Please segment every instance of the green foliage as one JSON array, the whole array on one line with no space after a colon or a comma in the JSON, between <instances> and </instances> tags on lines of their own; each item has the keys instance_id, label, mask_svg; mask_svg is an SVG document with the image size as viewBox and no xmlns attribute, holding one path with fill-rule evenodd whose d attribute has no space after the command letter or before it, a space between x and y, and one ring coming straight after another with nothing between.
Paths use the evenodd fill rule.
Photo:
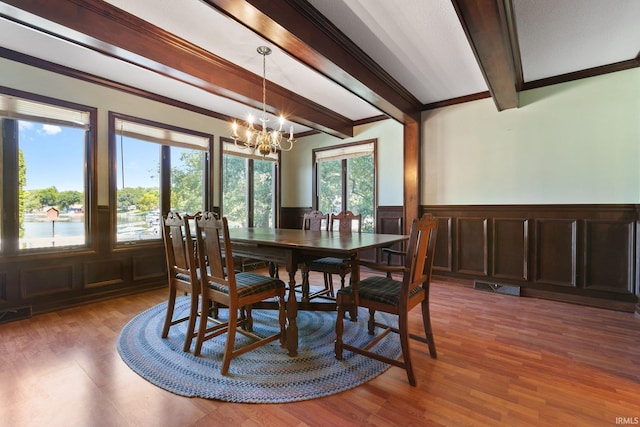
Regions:
<instances>
[{"instance_id":1,"label":"green foliage","mask_svg":"<svg viewBox=\"0 0 640 427\"><path fill-rule=\"evenodd\" d=\"M43 189L33 190L34 196L39 203L41 207L50 206L56 206L58 202L58 196L59 192L55 186L54 186Z\"/></svg>"},{"instance_id":2,"label":"green foliage","mask_svg":"<svg viewBox=\"0 0 640 427\"><path fill-rule=\"evenodd\" d=\"M159 205L159 195L157 192L149 191L144 193L141 198L137 202L137 206L139 210L145 212L154 210L158 209Z\"/></svg>"},{"instance_id":3,"label":"green foliage","mask_svg":"<svg viewBox=\"0 0 640 427\"><path fill-rule=\"evenodd\" d=\"M64 210L73 205L78 204L84 205L84 194L79 191L68 190L59 193L57 198L59 209Z\"/></svg>"},{"instance_id":4,"label":"green foliage","mask_svg":"<svg viewBox=\"0 0 640 427\"><path fill-rule=\"evenodd\" d=\"M241 157L230 155L223 155L223 162L222 177L223 191L222 191L224 215L227 217L229 222L240 224L245 227L247 226L247 176L246 178L247 159Z\"/></svg>"},{"instance_id":5,"label":"green foliage","mask_svg":"<svg viewBox=\"0 0 640 427\"><path fill-rule=\"evenodd\" d=\"M319 186L318 190L319 198L319 210L328 213L337 213L343 210L350 210L356 214L362 214L362 231L373 231L374 205L374 195L375 191L373 155L366 155L345 160L347 164L345 172L343 169L343 160L332 160L318 163ZM343 180L346 180L347 201L342 201L342 192Z\"/></svg>"},{"instance_id":6,"label":"green foliage","mask_svg":"<svg viewBox=\"0 0 640 427\"><path fill-rule=\"evenodd\" d=\"M171 173L171 210L193 214L203 209L204 192L203 185L203 176L205 156L204 152L192 150L182 152L180 157L181 163L179 166L173 166Z\"/></svg>"}]
</instances>

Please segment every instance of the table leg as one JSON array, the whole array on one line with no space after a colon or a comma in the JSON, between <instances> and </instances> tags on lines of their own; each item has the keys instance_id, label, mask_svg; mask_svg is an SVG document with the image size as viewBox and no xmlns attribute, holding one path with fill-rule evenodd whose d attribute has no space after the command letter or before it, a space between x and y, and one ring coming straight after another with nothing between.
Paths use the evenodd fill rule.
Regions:
<instances>
[{"instance_id":1,"label":"table leg","mask_svg":"<svg viewBox=\"0 0 640 427\"><path fill-rule=\"evenodd\" d=\"M297 320L296 322L298 308L295 293L295 269L290 269L293 271L289 271L289 289L286 310L288 323L286 333L286 343L289 356L296 356L298 347L298 333Z\"/></svg>"}]
</instances>

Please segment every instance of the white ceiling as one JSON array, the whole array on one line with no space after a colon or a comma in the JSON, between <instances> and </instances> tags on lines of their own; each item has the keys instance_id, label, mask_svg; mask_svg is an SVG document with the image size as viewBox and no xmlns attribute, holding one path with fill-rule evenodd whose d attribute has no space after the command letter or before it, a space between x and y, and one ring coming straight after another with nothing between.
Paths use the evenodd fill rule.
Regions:
<instances>
[{"instance_id":1,"label":"white ceiling","mask_svg":"<svg viewBox=\"0 0 640 427\"><path fill-rule=\"evenodd\" d=\"M309 0L312 5L424 105L487 91L487 84L450 0ZM640 0L512 0L524 78L527 82L637 58L640 47ZM362 120L379 115L380 111L348 90L301 63L248 29L199 0L106 0L111 4L258 75L262 75L262 57L255 51L259 45L268 44L275 52L267 58L266 72L268 80L328 108L353 121ZM171 78L58 38L57 34L70 35L68 30L0 1L0 46L230 116L245 117L253 108L198 88L190 82L191 76L182 76L182 81ZM295 133L310 130L308 126L296 125Z\"/></svg>"}]
</instances>

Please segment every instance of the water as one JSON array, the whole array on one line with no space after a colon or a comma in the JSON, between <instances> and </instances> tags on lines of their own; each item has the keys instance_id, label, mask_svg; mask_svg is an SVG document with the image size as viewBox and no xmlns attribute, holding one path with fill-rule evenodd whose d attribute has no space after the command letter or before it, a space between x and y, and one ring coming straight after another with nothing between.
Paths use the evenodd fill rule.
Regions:
<instances>
[{"instance_id":1,"label":"water","mask_svg":"<svg viewBox=\"0 0 640 427\"><path fill-rule=\"evenodd\" d=\"M55 231L55 236L65 237L74 236L84 236L84 222L76 222L67 221L63 222L23 222L25 233L25 239L37 238L52 237L52 231Z\"/></svg>"},{"instance_id":2,"label":"water","mask_svg":"<svg viewBox=\"0 0 640 427\"><path fill-rule=\"evenodd\" d=\"M53 222L34 222L26 221L23 223L24 229L24 237L19 240L19 247L22 249L37 248L58 246L85 245L85 237L84 222L75 221Z\"/></svg>"}]
</instances>

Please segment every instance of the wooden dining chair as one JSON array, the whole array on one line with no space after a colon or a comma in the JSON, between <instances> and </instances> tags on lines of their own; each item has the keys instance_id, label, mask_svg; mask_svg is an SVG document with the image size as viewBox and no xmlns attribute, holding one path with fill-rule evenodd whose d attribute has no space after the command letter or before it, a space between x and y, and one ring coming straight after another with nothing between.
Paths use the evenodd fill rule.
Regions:
<instances>
[{"instance_id":1,"label":"wooden dining chair","mask_svg":"<svg viewBox=\"0 0 640 427\"><path fill-rule=\"evenodd\" d=\"M313 231L329 231L329 214L324 214L318 210L314 210L303 215L302 230ZM331 289L325 280L324 288L311 294L310 292L309 273L310 263L314 260L307 260L299 265L302 275L302 286L303 300L307 301L318 296L328 295L331 293Z\"/></svg>"},{"instance_id":2,"label":"wooden dining chair","mask_svg":"<svg viewBox=\"0 0 640 427\"><path fill-rule=\"evenodd\" d=\"M162 333L162 339L167 337L171 326L184 322L188 322L183 351L189 351L192 342L197 315L198 301L200 293L200 284L198 276L198 269L195 257L193 239L191 235L189 222L198 216L182 216L178 213L171 211L163 219L163 238L165 249L167 267L169 298ZM174 320L175 303L178 292L190 295L190 309L188 315Z\"/></svg>"},{"instance_id":3,"label":"wooden dining chair","mask_svg":"<svg viewBox=\"0 0 640 427\"><path fill-rule=\"evenodd\" d=\"M197 250L200 269L201 300L200 309L202 316L199 322L194 355L199 356L204 342L225 333L227 334L221 370L221 375L227 375L231 360L246 352L279 339L281 346L285 346L285 306L284 301L285 283L276 278L249 272L235 272L227 218L219 219L210 212L205 212L196 221ZM279 332L268 336L261 336L254 333L251 306L255 303L276 297L279 307ZM208 309L216 304L228 307L228 315L226 320L206 315ZM250 343L235 349L236 336L238 332L252 339Z\"/></svg>"},{"instance_id":4,"label":"wooden dining chair","mask_svg":"<svg viewBox=\"0 0 640 427\"><path fill-rule=\"evenodd\" d=\"M429 308L429 290L437 231L437 223L435 219L424 216L419 220L413 221L403 266L389 266L385 264L373 264L361 260L361 265L383 272L395 271L403 273L401 282L381 275L370 276L342 289L337 292L337 308L335 357L342 361L344 349L405 369L407 373L409 383L415 387L416 382L410 355L409 340L411 338L428 344L430 356L435 359L437 355L431 326ZM364 307L369 309L368 333L374 335L376 327L384 328L382 332L364 347L357 347L343 341L344 315L347 310L353 313L358 307ZM401 360L387 357L375 351L374 346L391 332L399 334L402 356ZM408 312L419 303L421 307L425 337L409 333L408 324ZM375 319L376 310L398 316L397 326L384 324Z\"/></svg>"},{"instance_id":5,"label":"wooden dining chair","mask_svg":"<svg viewBox=\"0 0 640 427\"><path fill-rule=\"evenodd\" d=\"M323 257L325 258L316 259L311 262L308 270L323 273L325 287L328 291L327 294L332 297L335 297L333 282L333 275L336 274L341 277L341 288L344 288L346 275L351 273L352 268L350 259L346 259L333 257ZM348 210L339 213L330 215L329 230L335 230L340 233L352 233L354 230L360 234L361 230L362 214L355 214Z\"/></svg>"}]
</instances>

